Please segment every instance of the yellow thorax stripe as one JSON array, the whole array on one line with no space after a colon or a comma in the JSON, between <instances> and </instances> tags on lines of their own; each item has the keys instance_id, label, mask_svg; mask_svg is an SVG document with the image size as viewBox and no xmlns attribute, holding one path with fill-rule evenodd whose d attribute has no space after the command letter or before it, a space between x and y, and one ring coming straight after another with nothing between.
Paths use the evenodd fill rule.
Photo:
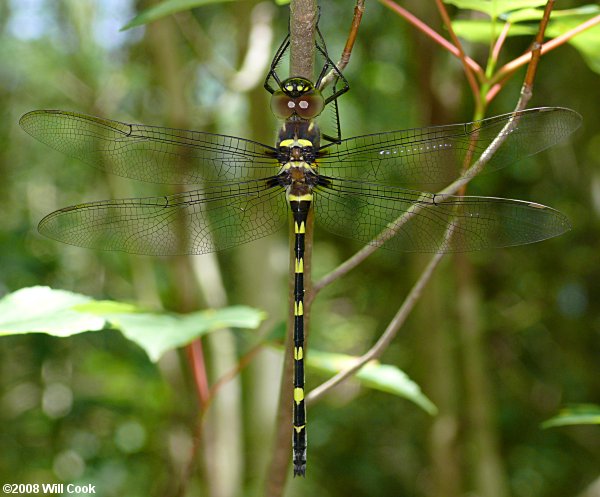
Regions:
<instances>
[{"instance_id":1,"label":"yellow thorax stripe","mask_svg":"<svg viewBox=\"0 0 600 497\"><path fill-rule=\"evenodd\" d=\"M279 144L280 147L286 147L290 148L294 146L307 147L312 147L313 145L311 141L310 140L298 138L299 139L288 139L282 140Z\"/></svg>"},{"instance_id":2,"label":"yellow thorax stripe","mask_svg":"<svg viewBox=\"0 0 600 497\"><path fill-rule=\"evenodd\" d=\"M311 141L304 138L299 138L295 139L291 138L286 139L288 140L282 140L279 142L279 146L282 147L312 147L313 145Z\"/></svg>"},{"instance_id":3,"label":"yellow thorax stripe","mask_svg":"<svg viewBox=\"0 0 600 497\"><path fill-rule=\"evenodd\" d=\"M295 140L293 138L289 138L286 140L282 140L279 142L279 146L282 147L289 147L287 148L296 147L312 147L313 145L311 141L303 138L299 138Z\"/></svg>"}]
</instances>

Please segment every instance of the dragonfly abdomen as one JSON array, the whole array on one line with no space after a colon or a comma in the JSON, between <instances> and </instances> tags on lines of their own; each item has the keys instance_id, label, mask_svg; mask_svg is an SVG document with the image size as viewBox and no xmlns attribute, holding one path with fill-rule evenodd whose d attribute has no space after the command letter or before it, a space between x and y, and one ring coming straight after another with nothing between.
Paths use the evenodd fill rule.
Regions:
<instances>
[{"instance_id":1,"label":"dragonfly abdomen","mask_svg":"<svg viewBox=\"0 0 600 497\"><path fill-rule=\"evenodd\" d=\"M304 389L305 384L304 363L304 259L306 225L312 199L312 194L306 193L297 197L289 193L288 197L294 220L294 231L295 237L294 250L295 254L294 273L294 354L293 427L293 455L294 475L304 476L306 469L306 451L307 447L305 398Z\"/></svg>"}]
</instances>

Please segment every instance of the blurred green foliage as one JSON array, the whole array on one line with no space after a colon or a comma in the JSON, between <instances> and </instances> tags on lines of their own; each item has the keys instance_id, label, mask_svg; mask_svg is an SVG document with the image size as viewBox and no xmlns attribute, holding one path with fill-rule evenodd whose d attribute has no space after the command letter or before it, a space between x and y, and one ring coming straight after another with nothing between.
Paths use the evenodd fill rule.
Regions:
<instances>
[{"instance_id":1,"label":"blurred green foliage","mask_svg":"<svg viewBox=\"0 0 600 497\"><path fill-rule=\"evenodd\" d=\"M289 482L287 495L433 496L556 497L581 494L600 474L600 434L597 426L539 428L565 404L600 402L600 268L598 239L600 232L600 127L598 77L572 46L564 45L542 57L531 106L561 105L582 113L584 125L572 141L501 172L478 178L469 185L469 193L531 200L555 207L570 216L574 230L561 237L541 244L446 258L396 342L381 360L405 370L441 411L433 418L407 401L348 382L309 409L310 457L307 479ZM287 317L287 234L283 233L213 257L201 256L188 263L179 258L151 258L96 252L58 244L37 235L35 225L49 211L83 201L167 193L169 188L106 176L35 142L16 125L21 114L36 108L60 108L132 122L205 130L271 142L276 130L262 83L268 62L287 29L288 8L253 1L217 3L125 31L119 31L148 4L121 0L85 1L14 0L0 5L0 163L2 207L0 222L0 293L5 294L28 286L45 285L152 309L182 312L225 305L251 305L268 311L265 334ZM170 352L157 365L116 331L105 331L61 339L39 334L5 337L0 342L0 475L2 482L75 482L96 484L101 496L175 495L195 443L198 408L186 356ZM352 90L340 100L343 136L471 120L473 107L459 62L376 2L369 3L346 76ZM262 495L280 376L281 355L269 349L256 356L218 407L186 495ZM377 339L428 260L426 256L380 253L320 294L311 314L311 348L357 356ZM320 26L334 60L343 46L352 15L352 1L332 0L322 5ZM212 382L217 379L225 356L233 367L249 346L240 335L224 331L210 335L205 348ZM317 279L361 247L317 229L313 267ZM489 115L511 111L518 95L523 69L492 104ZM401 4L443 33L434 3L411 0ZM531 44L530 36L509 38L500 62L519 56ZM273 34L268 53L248 51L252 26L264 25L261 41ZM500 476L492 491L477 479L488 463ZM466 51L478 61L485 57L486 46L466 43ZM208 483L215 474L231 476L217 488ZM309 389L325 378L314 374L307 377ZM560 8L579 8L584 2L565 1ZM222 297L213 276L215 268L225 292ZM200 297L190 304L184 298L193 291Z\"/></svg>"},{"instance_id":2,"label":"blurred green foliage","mask_svg":"<svg viewBox=\"0 0 600 497\"><path fill-rule=\"evenodd\" d=\"M542 426L546 428L563 426L589 424L600 425L600 406L592 404L583 404L571 406L561 409L558 415L544 422Z\"/></svg>"},{"instance_id":3,"label":"blurred green foliage","mask_svg":"<svg viewBox=\"0 0 600 497\"><path fill-rule=\"evenodd\" d=\"M252 308L240 306L182 314L147 312L130 304L111 301L95 301L85 296L62 290L54 290L47 287L32 287L19 290L0 299L0 335L32 333L46 333L53 336L67 337L86 332L110 329L119 330L124 336L144 349L152 361L156 362L168 351L187 345L193 340L208 333L230 327L241 328L257 328L265 317L264 313Z\"/></svg>"}]
</instances>

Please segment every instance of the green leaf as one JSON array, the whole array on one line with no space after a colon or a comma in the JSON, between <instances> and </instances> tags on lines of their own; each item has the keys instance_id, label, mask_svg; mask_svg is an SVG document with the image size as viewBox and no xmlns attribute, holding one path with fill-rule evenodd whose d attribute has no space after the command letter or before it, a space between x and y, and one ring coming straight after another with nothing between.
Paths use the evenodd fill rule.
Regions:
<instances>
[{"instance_id":1,"label":"green leaf","mask_svg":"<svg viewBox=\"0 0 600 497\"><path fill-rule=\"evenodd\" d=\"M290 3L290 0L275 0L276 5L280 5L281 6L286 5Z\"/></svg>"},{"instance_id":2,"label":"green leaf","mask_svg":"<svg viewBox=\"0 0 600 497\"><path fill-rule=\"evenodd\" d=\"M73 309L83 313L88 313L102 316L111 313L126 313L141 312L140 309L132 304L120 302L103 300L101 301L89 300L89 301L74 306Z\"/></svg>"},{"instance_id":3,"label":"green leaf","mask_svg":"<svg viewBox=\"0 0 600 497\"><path fill-rule=\"evenodd\" d=\"M600 73L600 26L597 25L578 34L568 42L578 50L590 68L596 73ZM557 37L575 28L584 22L596 16L600 13L600 7L596 6L588 6L586 13L581 13L560 16L555 19L551 19L546 34L551 37ZM576 9L569 9L572 11L578 10Z\"/></svg>"},{"instance_id":4,"label":"green leaf","mask_svg":"<svg viewBox=\"0 0 600 497\"><path fill-rule=\"evenodd\" d=\"M566 17L579 16L584 16L587 18L600 13L600 6L596 5L585 5L573 9L557 10L552 11L550 21L551 25L554 20ZM524 9L510 13L502 18L513 23L520 22L539 21L543 16L543 9Z\"/></svg>"},{"instance_id":5,"label":"green leaf","mask_svg":"<svg viewBox=\"0 0 600 497\"><path fill-rule=\"evenodd\" d=\"M111 326L121 331L123 335L144 349L152 361L156 362L167 351L187 344L199 337L211 332L230 327L239 328L257 328L266 315L262 312L252 308L243 306L239 306L215 310L201 311L183 315L179 314L125 313L110 313L105 315Z\"/></svg>"},{"instance_id":6,"label":"green leaf","mask_svg":"<svg viewBox=\"0 0 600 497\"><path fill-rule=\"evenodd\" d=\"M122 31L138 26L150 23L162 18L185 10L189 10L209 4L216 3L223 3L233 0L165 0L160 3L146 9L141 12L125 25L121 30Z\"/></svg>"},{"instance_id":7,"label":"green leaf","mask_svg":"<svg viewBox=\"0 0 600 497\"><path fill-rule=\"evenodd\" d=\"M0 335L19 334L35 332L41 332L60 337L66 337L88 331L96 331L105 328L106 323L105 319L92 314L81 313L73 309L77 306L85 304L92 300L88 297L62 290L54 290L48 287L37 286L23 289L7 295L0 300Z\"/></svg>"},{"instance_id":8,"label":"green leaf","mask_svg":"<svg viewBox=\"0 0 600 497\"><path fill-rule=\"evenodd\" d=\"M582 404L566 407L561 410L558 415L542 423L542 427L545 428L573 425L583 425L596 424L600 425L600 406L592 404Z\"/></svg>"},{"instance_id":9,"label":"green leaf","mask_svg":"<svg viewBox=\"0 0 600 497\"><path fill-rule=\"evenodd\" d=\"M452 26L456 34L460 37L471 42L489 44L490 40L499 34L503 27L503 23L499 22L492 23L490 20L457 20L452 22ZM537 30L529 26L511 25L507 36L514 36L531 35L537 32Z\"/></svg>"},{"instance_id":10,"label":"green leaf","mask_svg":"<svg viewBox=\"0 0 600 497\"><path fill-rule=\"evenodd\" d=\"M88 297L70 292L43 287L24 288L0 299L0 335L40 332L60 337L66 337L80 333L110 328L118 330L126 337L144 349L152 361L157 361L166 351L185 345L198 337L223 328L257 328L266 316L264 312L249 307L241 306L195 312L190 314L156 313L148 312L133 305L111 301L95 301Z\"/></svg>"},{"instance_id":11,"label":"green leaf","mask_svg":"<svg viewBox=\"0 0 600 497\"><path fill-rule=\"evenodd\" d=\"M546 4L546 0L444 0L444 3L450 4L462 9L467 9L485 13L492 18L496 18L501 14L520 9L538 7Z\"/></svg>"},{"instance_id":12,"label":"green leaf","mask_svg":"<svg viewBox=\"0 0 600 497\"><path fill-rule=\"evenodd\" d=\"M559 11L553 11L546 33L546 38L554 38L563 34L600 13L600 6L594 5L587 5L581 7ZM568 41L579 51L586 62L593 71L600 73L600 27L596 26L580 33ZM489 44L492 34L492 29L496 28L496 35L503 26L499 21L494 23L490 20L455 20L453 24L453 28L458 36L472 42ZM514 36L525 35L532 36L537 33L537 25L525 25L524 22L539 21L543 14L543 10L525 9L511 14L505 17L512 23L508 36Z\"/></svg>"},{"instance_id":13,"label":"green leaf","mask_svg":"<svg viewBox=\"0 0 600 497\"><path fill-rule=\"evenodd\" d=\"M419 386L408 377L405 373L395 366L382 364L377 361L370 361L361 368L355 376L364 386L385 392L405 398L413 402L432 415L437 414L437 408L422 392ZM307 365L312 368L323 373L335 374L351 366L357 361L357 357L341 354L328 353L311 349L307 356Z\"/></svg>"}]
</instances>

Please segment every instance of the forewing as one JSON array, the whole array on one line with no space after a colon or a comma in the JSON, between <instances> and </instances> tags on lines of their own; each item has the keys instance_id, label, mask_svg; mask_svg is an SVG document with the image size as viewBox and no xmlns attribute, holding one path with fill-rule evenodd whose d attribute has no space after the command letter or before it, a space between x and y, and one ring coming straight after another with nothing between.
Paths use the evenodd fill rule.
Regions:
<instances>
[{"instance_id":1,"label":"forewing","mask_svg":"<svg viewBox=\"0 0 600 497\"><path fill-rule=\"evenodd\" d=\"M387 132L350 138L328 148L323 157L319 161L319 170L322 175L358 180L371 181L407 187L418 187L432 185L427 190L434 191L464 175L470 165L493 152L483 167L482 171L493 171L509 165L520 159L537 153L559 142L575 130L581 124L581 116L572 110L564 108L537 108L490 118L470 123Z\"/></svg>"},{"instance_id":2,"label":"forewing","mask_svg":"<svg viewBox=\"0 0 600 497\"><path fill-rule=\"evenodd\" d=\"M61 209L50 214L41 221L38 228L43 235L65 243L88 248L151 255L203 254L232 247L269 235L285 225L287 206L281 187L265 188L265 181L226 185L161 197L122 199L81 204Z\"/></svg>"},{"instance_id":3,"label":"forewing","mask_svg":"<svg viewBox=\"0 0 600 497\"><path fill-rule=\"evenodd\" d=\"M427 252L436 253L461 252L526 244L557 236L570 229L569 221L563 214L551 208L535 203L488 197L437 195L399 188L331 179L328 187L317 187L314 197L315 208L318 224L333 233L360 241L364 244L380 245L389 250L405 252Z\"/></svg>"},{"instance_id":4,"label":"forewing","mask_svg":"<svg viewBox=\"0 0 600 497\"><path fill-rule=\"evenodd\" d=\"M272 176L278 165L273 147L240 138L201 132L124 123L71 112L52 110L39 110L25 114L20 120L20 124L25 131L40 141L55 149L95 167L117 175L154 183L177 184L201 184L212 181L236 180L240 181Z\"/></svg>"}]
</instances>

